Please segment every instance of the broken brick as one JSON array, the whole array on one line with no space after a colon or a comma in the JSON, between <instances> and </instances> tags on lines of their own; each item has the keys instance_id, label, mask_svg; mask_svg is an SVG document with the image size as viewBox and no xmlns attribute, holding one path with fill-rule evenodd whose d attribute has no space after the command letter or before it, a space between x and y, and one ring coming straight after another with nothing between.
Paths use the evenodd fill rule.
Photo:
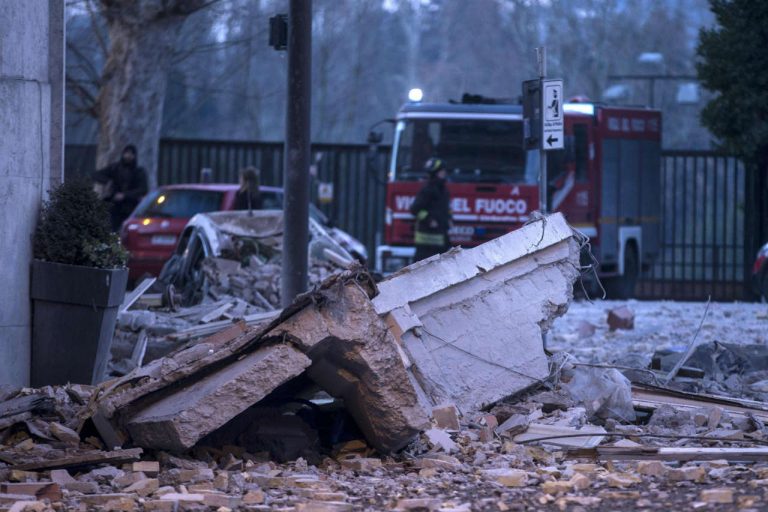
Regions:
<instances>
[{"instance_id":1,"label":"broken brick","mask_svg":"<svg viewBox=\"0 0 768 512\"><path fill-rule=\"evenodd\" d=\"M625 330L630 330L634 329L634 324L635 316L633 311L629 308L625 306L612 309L608 313L607 322L610 330L615 331L620 329Z\"/></svg>"},{"instance_id":2,"label":"broken brick","mask_svg":"<svg viewBox=\"0 0 768 512\"><path fill-rule=\"evenodd\" d=\"M436 407L432 409L432 416L435 422L437 428L447 430L452 430L456 431L460 430L459 415L458 411L455 405L447 405L440 407Z\"/></svg>"}]
</instances>

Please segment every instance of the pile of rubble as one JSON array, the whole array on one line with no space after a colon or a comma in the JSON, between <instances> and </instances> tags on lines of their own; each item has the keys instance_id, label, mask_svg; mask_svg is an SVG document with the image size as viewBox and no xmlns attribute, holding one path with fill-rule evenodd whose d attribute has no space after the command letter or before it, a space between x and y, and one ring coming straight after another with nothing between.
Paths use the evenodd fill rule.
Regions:
<instances>
[{"instance_id":1,"label":"pile of rubble","mask_svg":"<svg viewBox=\"0 0 768 512\"><path fill-rule=\"evenodd\" d=\"M717 304L631 301L624 303L582 301L572 303L568 314L556 320L548 338L548 349L559 352L570 352L579 363L612 366L620 369L634 381L663 386L687 392L749 399L763 402L768 400L768 311L764 305L744 303L721 303Z\"/></svg>"},{"instance_id":2,"label":"pile of rubble","mask_svg":"<svg viewBox=\"0 0 768 512\"><path fill-rule=\"evenodd\" d=\"M260 321L226 320L202 341L189 341L144 365L140 362L127 374L94 387L71 386L4 393L0 409L0 510L272 510L507 510L547 506L616 508L631 505L638 509L715 504L753 508L763 507L762 487L768 479L767 406L761 402L696 394L628 379L619 369L579 361L565 352L546 357L541 336L568 307L578 270L580 245L561 215L555 214L472 250L455 250L411 266L377 284L359 267L333 275L282 311L252 312ZM248 319L248 302L228 298L215 311L195 310L217 322L235 307ZM617 314L618 322L629 329L627 314ZM158 324L147 316L144 332Z\"/></svg>"},{"instance_id":3,"label":"pile of rubble","mask_svg":"<svg viewBox=\"0 0 768 512\"><path fill-rule=\"evenodd\" d=\"M208 246L208 251L179 250L165 267L157 284L153 278L140 285L132 303L133 309L123 308L118 316L109 371L110 376L121 376L144 363L165 355L185 341L205 336L223 328L233 321L244 319L248 325L256 325L274 317L281 307L282 215L281 211L263 210L249 215L245 212L221 212L197 215L191 222L195 224L195 234L189 237L203 240L198 245ZM308 281L311 288L317 287L328 278L350 266L355 260L318 222L310 221ZM163 293L144 294L153 285Z\"/></svg>"},{"instance_id":4,"label":"pile of rubble","mask_svg":"<svg viewBox=\"0 0 768 512\"><path fill-rule=\"evenodd\" d=\"M698 508L720 506L750 511L765 508L768 474L768 447L737 447L758 443L764 433L756 430L728 436L716 430L734 426L727 407L712 405L705 411L681 419L670 405L660 405L647 426L604 422L602 426L591 424L585 406L561 403L572 398L557 388L497 404L487 412L460 414L454 405L431 409L429 425L398 453L387 455L373 449L363 437L344 441L327 450L306 451L288 462L276 462L269 451L250 451L240 445L214 445L202 443L181 454L160 450L122 449L110 451L97 450L100 440L88 435L89 424L79 434L62 424L53 409L36 410L34 422L5 421L0 440L0 510L27 511L70 510L218 510L346 511L351 510L438 510L443 511L516 510L554 506L563 511L578 507L600 509L632 508L648 510L677 506ZM34 391L38 396L52 394L53 403L65 405L70 394L86 399L96 388L72 387ZM662 432L679 432L686 426L699 433L696 439L669 441Z\"/></svg>"}]
</instances>

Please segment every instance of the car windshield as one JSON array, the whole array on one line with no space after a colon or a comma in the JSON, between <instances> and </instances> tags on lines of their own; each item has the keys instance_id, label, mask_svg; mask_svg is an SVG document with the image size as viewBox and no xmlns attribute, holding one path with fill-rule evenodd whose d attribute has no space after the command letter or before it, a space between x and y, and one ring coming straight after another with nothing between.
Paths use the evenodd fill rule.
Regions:
<instances>
[{"instance_id":1,"label":"car windshield","mask_svg":"<svg viewBox=\"0 0 768 512\"><path fill-rule=\"evenodd\" d=\"M149 193L140 203L135 212L135 216L144 217L185 218L190 218L196 214L220 210L222 205L223 192L219 191L190 189L159 189Z\"/></svg>"},{"instance_id":2,"label":"car windshield","mask_svg":"<svg viewBox=\"0 0 768 512\"><path fill-rule=\"evenodd\" d=\"M459 182L529 183L530 175L526 173L526 153L522 147L523 137L521 121L501 119L411 119L400 121L396 128L396 149L394 175L395 180L417 180L425 178L424 165L429 158L436 157L444 161L448 171L448 180Z\"/></svg>"}]
</instances>

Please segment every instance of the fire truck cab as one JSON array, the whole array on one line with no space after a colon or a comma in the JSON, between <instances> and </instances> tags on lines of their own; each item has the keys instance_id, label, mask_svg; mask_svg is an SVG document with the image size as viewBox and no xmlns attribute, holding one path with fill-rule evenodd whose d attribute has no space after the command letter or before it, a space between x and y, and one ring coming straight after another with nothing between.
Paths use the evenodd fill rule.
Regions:
<instances>
[{"instance_id":1,"label":"fire truck cab","mask_svg":"<svg viewBox=\"0 0 768 512\"><path fill-rule=\"evenodd\" d=\"M453 245L471 247L516 229L528 220L530 212L538 209L539 152L523 150L522 106L473 96L459 103L430 104L415 102L404 104L397 116L388 176L384 234L385 243L376 249L376 268L383 274L391 273L412 262L414 222L409 208L426 178L423 166L428 157L437 157L446 162L453 220L450 238ZM632 296L639 273L651 264L659 249L661 117L660 111L643 108L606 106L589 103L566 103L565 108L565 150L548 152L548 202L551 210L563 212L572 226L590 237L593 253L599 263L598 273L612 297Z\"/></svg>"}]
</instances>

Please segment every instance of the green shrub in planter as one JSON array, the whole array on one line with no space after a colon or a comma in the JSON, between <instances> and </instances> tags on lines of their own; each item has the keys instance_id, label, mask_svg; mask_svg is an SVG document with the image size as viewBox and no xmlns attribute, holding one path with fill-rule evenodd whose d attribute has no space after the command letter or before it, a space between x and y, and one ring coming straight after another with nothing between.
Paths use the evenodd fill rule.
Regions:
<instances>
[{"instance_id":1,"label":"green shrub in planter","mask_svg":"<svg viewBox=\"0 0 768 512\"><path fill-rule=\"evenodd\" d=\"M31 297L33 301L33 330L31 384L37 386L71 383L96 384L105 377L118 308L124 297L128 274L126 266L127 255L116 233L111 232L107 205L96 196L87 180L72 180L65 183L51 192L50 199L43 207L34 238L34 260L32 266Z\"/></svg>"},{"instance_id":2,"label":"green shrub in planter","mask_svg":"<svg viewBox=\"0 0 768 512\"><path fill-rule=\"evenodd\" d=\"M126 267L127 253L120 243L119 236L110 229L109 212L106 203L99 199L88 182L84 180L73 180L66 182L52 191L48 202L44 205L34 238L34 258L45 261L107 269Z\"/></svg>"}]
</instances>

